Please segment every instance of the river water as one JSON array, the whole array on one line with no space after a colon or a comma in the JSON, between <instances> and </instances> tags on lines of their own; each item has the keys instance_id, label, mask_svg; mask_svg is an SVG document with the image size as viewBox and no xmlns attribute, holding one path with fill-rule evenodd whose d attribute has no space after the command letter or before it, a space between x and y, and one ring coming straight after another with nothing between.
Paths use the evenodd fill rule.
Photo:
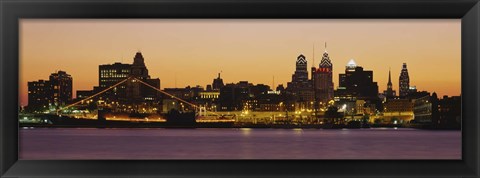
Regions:
<instances>
[{"instance_id":1,"label":"river water","mask_svg":"<svg viewBox=\"0 0 480 178\"><path fill-rule=\"evenodd\" d=\"M461 131L444 131L405 129L340 129L336 130L312 129L238 129L230 128L208 129L176 129L154 128L143 129L139 128L117 129L71 128L21 128L19 134L19 159L84 159L155 159L159 160L164 159L461 159Z\"/></svg>"}]
</instances>

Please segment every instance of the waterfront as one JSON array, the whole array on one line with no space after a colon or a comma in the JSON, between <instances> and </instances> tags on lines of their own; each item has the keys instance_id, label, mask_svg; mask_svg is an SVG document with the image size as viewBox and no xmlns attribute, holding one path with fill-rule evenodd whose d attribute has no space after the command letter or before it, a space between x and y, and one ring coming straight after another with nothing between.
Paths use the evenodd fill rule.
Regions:
<instances>
[{"instance_id":1,"label":"waterfront","mask_svg":"<svg viewBox=\"0 0 480 178\"><path fill-rule=\"evenodd\" d=\"M422 130L402 128L396 129L392 128L358 129L334 129L330 130L318 129L254 129L244 128L236 129L232 128L214 129L175 129L153 128L145 129L139 128L131 129L61 128L20 128L19 137L19 159L143 159L461 159L461 131L454 131Z\"/></svg>"}]
</instances>

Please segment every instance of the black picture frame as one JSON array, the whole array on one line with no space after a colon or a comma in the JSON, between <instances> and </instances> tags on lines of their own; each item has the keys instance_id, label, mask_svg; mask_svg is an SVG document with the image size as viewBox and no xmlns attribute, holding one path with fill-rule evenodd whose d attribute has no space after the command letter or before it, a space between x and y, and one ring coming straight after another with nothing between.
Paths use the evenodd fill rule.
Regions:
<instances>
[{"instance_id":1,"label":"black picture frame","mask_svg":"<svg viewBox=\"0 0 480 178\"><path fill-rule=\"evenodd\" d=\"M480 176L479 145L479 115L480 39L480 5L477 0L297 0L144 0L140 1L126 0L0 0L1 37L0 44L0 157L0 176L5 177L93 177L117 176L131 177L136 176L175 177L355 177L475 177ZM53 160L49 161L37 160L18 160L18 110L19 40L19 22L20 18L111 18L115 19L126 18L265 18L269 19L336 18L354 18L411 19L420 18L435 19L440 18L461 19L462 51L462 160L420 160L416 161L376 160L311 160L307 161L291 160L167 160L160 161L146 160L89 160L85 161L67 160Z\"/></svg>"}]
</instances>

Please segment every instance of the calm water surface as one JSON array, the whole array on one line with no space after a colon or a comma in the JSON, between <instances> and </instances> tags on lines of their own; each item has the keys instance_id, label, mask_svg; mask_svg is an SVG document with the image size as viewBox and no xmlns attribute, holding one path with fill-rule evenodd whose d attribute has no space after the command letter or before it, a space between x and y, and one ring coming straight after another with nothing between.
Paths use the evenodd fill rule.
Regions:
<instances>
[{"instance_id":1,"label":"calm water surface","mask_svg":"<svg viewBox=\"0 0 480 178\"><path fill-rule=\"evenodd\" d=\"M161 128L147 129L121 129L59 128L21 128L19 135L20 146L19 159L26 159L461 159L461 131L436 131L409 129L352 129L334 130L312 129L193 129L165 129Z\"/></svg>"}]
</instances>

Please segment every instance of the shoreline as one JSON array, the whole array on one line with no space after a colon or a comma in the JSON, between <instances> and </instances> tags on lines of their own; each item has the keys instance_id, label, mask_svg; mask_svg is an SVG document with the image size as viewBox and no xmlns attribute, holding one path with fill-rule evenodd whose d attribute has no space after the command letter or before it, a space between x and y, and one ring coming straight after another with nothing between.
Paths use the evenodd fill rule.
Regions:
<instances>
[{"instance_id":1,"label":"shoreline","mask_svg":"<svg viewBox=\"0 0 480 178\"><path fill-rule=\"evenodd\" d=\"M373 129L390 128L388 129L405 128L423 130L448 130L461 131L461 128L436 128L429 126L406 127L404 126L387 126L383 125L366 127L349 127L346 125L336 126L314 125L274 125L252 124L246 124L238 125L240 124L220 123L198 123L187 125L180 125L168 123L155 124L149 123L124 123L118 124L87 125L73 124L19 124L19 128L157 128L180 129L210 128L234 128L238 129L242 128L261 129L326 129L330 130L349 129Z\"/></svg>"}]
</instances>

